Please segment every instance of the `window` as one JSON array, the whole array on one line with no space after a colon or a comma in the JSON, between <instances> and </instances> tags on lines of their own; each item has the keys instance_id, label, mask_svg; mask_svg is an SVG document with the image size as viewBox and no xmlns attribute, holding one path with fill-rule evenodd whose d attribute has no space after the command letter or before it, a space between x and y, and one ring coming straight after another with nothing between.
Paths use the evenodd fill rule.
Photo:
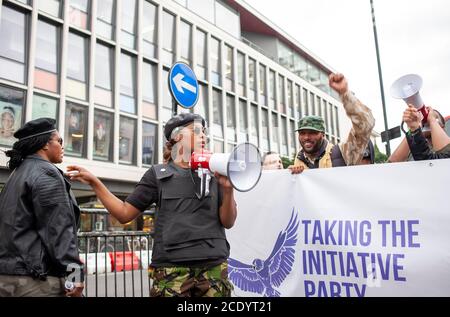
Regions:
<instances>
[{"instance_id":1,"label":"window","mask_svg":"<svg viewBox=\"0 0 450 317\"><path fill-rule=\"evenodd\" d=\"M233 48L227 45L225 46L226 50L226 54L225 71L225 88L228 90L234 90L234 83L233 76L234 78L233 61Z\"/></svg>"},{"instance_id":2,"label":"window","mask_svg":"<svg viewBox=\"0 0 450 317\"><path fill-rule=\"evenodd\" d=\"M220 71L221 63L220 41L219 40L215 38L211 38L211 80L212 84L217 85L221 85L221 69Z\"/></svg>"},{"instance_id":3,"label":"window","mask_svg":"<svg viewBox=\"0 0 450 317\"><path fill-rule=\"evenodd\" d=\"M67 67L67 95L75 98L83 100L87 100L87 83L88 49L88 44L87 39L83 37L70 32L69 35L68 54Z\"/></svg>"},{"instance_id":4,"label":"window","mask_svg":"<svg viewBox=\"0 0 450 317\"><path fill-rule=\"evenodd\" d=\"M200 84L199 85L199 97L197 105L194 108L195 113L200 114L207 122L208 123L209 114L208 103L208 89L206 85Z\"/></svg>"},{"instance_id":5,"label":"window","mask_svg":"<svg viewBox=\"0 0 450 317\"><path fill-rule=\"evenodd\" d=\"M251 105L250 110L250 136L250 142L254 143L257 147L259 145L258 138L258 113L257 106L255 105Z\"/></svg>"},{"instance_id":6,"label":"window","mask_svg":"<svg viewBox=\"0 0 450 317\"><path fill-rule=\"evenodd\" d=\"M227 139L230 141L235 142L237 141L236 124L236 112L235 101L235 97L231 95L227 95L226 99L227 103L227 130L228 128L227 135Z\"/></svg>"},{"instance_id":7,"label":"window","mask_svg":"<svg viewBox=\"0 0 450 317\"><path fill-rule=\"evenodd\" d=\"M339 119L338 107L336 106L334 106L334 109L336 121L336 135L339 139L340 138L340 134Z\"/></svg>"},{"instance_id":8,"label":"window","mask_svg":"<svg viewBox=\"0 0 450 317\"><path fill-rule=\"evenodd\" d=\"M135 149L136 131L136 120L122 116L120 117L119 140L119 157L120 163L129 164L136 164L135 158L136 159Z\"/></svg>"},{"instance_id":9,"label":"window","mask_svg":"<svg viewBox=\"0 0 450 317\"><path fill-rule=\"evenodd\" d=\"M102 0L97 2L97 17L96 34L108 39L112 40L114 39L115 21L115 12L116 0Z\"/></svg>"},{"instance_id":10,"label":"window","mask_svg":"<svg viewBox=\"0 0 450 317\"><path fill-rule=\"evenodd\" d=\"M34 86L38 88L56 93L58 92L58 75L60 62L59 57L58 48L60 47L59 43L60 39L60 29L54 25L45 22L41 20L38 20L37 25L37 29L36 50L35 55L36 57L34 75Z\"/></svg>"},{"instance_id":11,"label":"window","mask_svg":"<svg viewBox=\"0 0 450 317\"><path fill-rule=\"evenodd\" d=\"M113 86L114 70L113 71L114 63L114 53L113 49L107 46L97 43L96 46L95 73L95 104L102 105L108 107L113 107L113 94L112 90Z\"/></svg>"},{"instance_id":12,"label":"window","mask_svg":"<svg viewBox=\"0 0 450 317\"><path fill-rule=\"evenodd\" d=\"M157 155L157 126L154 124L146 122L143 122L143 126L142 159L142 164L147 165L158 164Z\"/></svg>"},{"instance_id":13,"label":"window","mask_svg":"<svg viewBox=\"0 0 450 317\"><path fill-rule=\"evenodd\" d=\"M81 157L86 157L87 133L88 111L87 107L80 106L70 102L67 102L65 120L65 126L64 149L67 154L72 156Z\"/></svg>"},{"instance_id":14,"label":"window","mask_svg":"<svg viewBox=\"0 0 450 317\"><path fill-rule=\"evenodd\" d=\"M38 9L42 11L56 17L61 18L62 1L60 0L40 0L36 3L38 3Z\"/></svg>"},{"instance_id":15,"label":"window","mask_svg":"<svg viewBox=\"0 0 450 317\"><path fill-rule=\"evenodd\" d=\"M3 86L0 86L0 145L12 146L16 140L13 135L22 125L22 118L23 110L25 102L25 94L23 91ZM4 9L5 7L1 8Z\"/></svg>"},{"instance_id":16,"label":"window","mask_svg":"<svg viewBox=\"0 0 450 317\"><path fill-rule=\"evenodd\" d=\"M136 113L136 98L135 100L136 92L136 58L131 56L127 54L122 53L120 63L121 67L120 80L120 110L126 112L134 114Z\"/></svg>"},{"instance_id":17,"label":"window","mask_svg":"<svg viewBox=\"0 0 450 317\"><path fill-rule=\"evenodd\" d=\"M287 135L287 122L286 118L283 117L281 121L282 123L282 133L281 138L282 142L281 153L284 157L288 156L288 152Z\"/></svg>"},{"instance_id":18,"label":"window","mask_svg":"<svg viewBox=\"0 0 450 317\"><path fill-rule=\"evenodd\" d=\"M69 5L69 23L73 25L83 29L87 29L89 27L88 23L89 19L90 0L70 0Z\"/></svg>"},{"instance_id":19,"label":"window","mask_svg":"<svg viewBox=\"0 0 450 317\"><path fill-rule=\"evenodd\" d=\"M305 89L303 89L303 101L305 109L305 111L303 113L307 116L308 116L310 112L309 111L309 106L308 95L308 91Z\"/></svg>"},{"instance_id":20,"label":"window","mask_svg":"<svg viewBox=\"0 0 450 317\"><path fill-rule=\"evenodd\" d=\"M172 97L169 90L168 83L168 79L169 71L165 69L163 69L163 88L162 93L163 97L162 112L162 120L163 122L167 122L172 116Z\"/></svg>"},{"instance_id":21,"label":"window","mask_svg":"<svg viewBox=\"0 0 450 317\"><path fill-rule=\"evenodd\" d=\"M317 112L319 116L322 116L322 110L321 99L318 95L316 98L317 107L318 111Z\"/></svg>"},{"instance_id":22,"label":"window","mask_svg":"<svg viewBox=\"0 0 450 317\"><path fill-rule=\"evenodd\" d=\"M239 14L218 1L215 1L215 22L218 27L232 35L237 38L240 38L240 21Z\"/></svg>"},{"instance_id":23,"label":"window","mask_svg":"<svg viewBox=\"0 0 450 317\"><path fill-rule=\"evenodd\" d=\"M114 115L115 114L103 111L100 111L96 109L94 115L94 137L93 152L93 156L95 160L108 161L112 161L113 155L113 141L114 131L113 129Z\"/></svg>"},{"instance_id":24,"label":"window","mask_svg":"<svg viewBox=\"0 0 450 317\"><path fill-rule=\"evenodd\" d=\"M262 109L261 112L262 116L261 120L262 130L262 147L265 152L269 151L269 131L268 126L269 128L268 117L268 110L264 109Z\"/></svg>"},{"instance_id":25,"label":"window","mask_svg":"<svg viewBox=\"0 0 450 317\"><path fill-rule=\"evenodd\" d=\"M163 10L163 29L162 31L164 35L162 39L163 48L162 53L162 62L169 65L172 65L174 60L175 35L175 17L171 14Z\"/></svg>"},{"instance_id":26,"label":"window","mask_svg":"<svg viewBox=\"0 0 450 317\"><path fill-rule=\"evenodd\" d=\"M24 84L26 76L25 74L26 70L25 62L26 54L25 54L27 35L27 17L26 15L7 6L1 6L1 13L0 38L0 77Z\"/></svg>"},{"instance_id":27,"label":"window","mask_svg":"<svg viewBox=\"0 0 450 317\"><path fill-rule=\"evenodd\" d=\"M287 99L289 110L289 114L292 118L293 117L295 116L294 109L294 103L293 92L293 88L292 81L288 80L287 81Z\"/></svg>"},{"instance_id":28,"label":"window","mask_svg":"<svg viewBox=\"0 0 450 317\"><path fill-rule=\"evenodd\" d=\"M221 92L217 90L213 90L213 135L217 137L223 138L223 124L222 105L222 96Z\"/></svg>"},{"instance_id":29,"label":"window","mask_svg":"<svg viewBox=\"0 0 450 317\"><path fill-rule=\"evenodd\" d=\"M330 110L332 109L332 105L328 103L324 102L324 117L326 133L329 134L330 132L330 127L328 111L330 108Z\"/></svg>"},{"instance_id":30,"label":"window","mask_svg":"<svg viewBox=\"0 0 450 317\"><path fill-rule=\"evenodd\" d=\"M145 56L153 58L156 57L157 45L157 7L148 1L144 1L143 14L143 19L142 23L144 24L142 33L143 37L143 53Z\"/></svg>"},{"instance_id":31,"label":"window","mask_svg":"<svg viewBox=\"0 0 450 317\"><path fill-rule=\"evenodd\" d=\"M191 64L192 60L192 51L191 47L192 43L192 26L184 21L181 21L180 28L180 43L181 55L181 59L188 64Z\"/></svg>"},{"instance_id":32,"label":"window","mask_svg":"<svg viewBox=\"0 0 450 317\"><path fill-rule=\"evenodd\" d=\"M42 95L35 94L33 97L32 114L32 120L40 118L50 118L57 119L57 116L58 102L56 99L42 96Z\"/></svg>"},{"instance_id":33,"label":"window","mask_svg":"<svg viewBox=\"0 0 450 317\"><path fill-rule=\"evenodd\" d=\"M265 66L260 64L259 67L259 87L260 93L259 91L260 99L260 103L262 103L262 105L267 105L267 94L266 75L266 68Z\"/></svg>"},{"instance_id":34,"label":"window","mask_svg":"<svg viewBox=\"0 0 450 317\"><path fill-rule=\"evenodd\" d=\"M313 93L311 91L310 95L311 109L311 111L312 115L316 115L317 111L316 113L315 97Z\"/></svg>"},{"instance_id":35,"label":"window","mask_svg":"<svg viewBox=\"0 0 450 317\"><path fill-rule=\"evenodd\" d=\"M333 106L331 105L330 111L330 115L331 131L331 135L335 136L335 122L334 117L335 117L333 109Z\"/></svg>"},{"instance_id":36,"label":"window","mask_svg":"<svg viewBox=\"0 0 450 317\"><path fill-rule=\"evenodd\" d=\"M252 101L256 101L257 96L256 91L256 63L254 59L249 58L249 81L250 97Z\"/></svg>"},{"instance_id":37,"label":"window","mask_svg":"<svg viewBox=\"0 0 450 317\"><path fill-rule=\"evenodd\" d=\"M143 116L148 118L157 120L157 116L156 97L157 93L156 88L156 65L144 62L143 65L143 87L142 91L143 101L142 108Z\"/></svg>"},{"instance_id":38,"label":"window","mask_svg":"<svg viewBox=\"0 0 450 317\"><path fill-rule=\"evenodd\" d=\"M275 106L276 95L276 91L275 72L270 70L269 73L269 86L270 92L269 97L270 95L269 103L269 107L273 109Z\"/></svg>"},{"instance_id":39,"label":"window","mask_svg":"<svg viewBox=\"0 0 450 317\"><path fill-rule=\"evenodd\" d=\"M214 18L215 14L214 1L196 0L189 0L188 3L188 9L195 13L204 19L214 24L215 20Z\"/></svg>"},{"instance_id":40,"label":"window","mask_svg":"<svg viewBox=\"0 0 450 317\"><path fill-rule=\"evenodd\" d=\"M204 80L206 79L207 63L207 54L206 49L207 51L206 38L206 33L202 31L197 29L196 39L196 43L197 47L196 46L197 54L197 64L196 75L197 75L199 79L203 79Z\"/></svg>"},{"instance_id":41,"label":"window","mask_svg":"<svg viewBox=\"0 0 450 317\"><path fill-rule=\"evenodd\" d=\"M137 10L137 0L128 0L126 1L122 1L122 7L121 14L122 12L121 40L122 44L128 48L135 49L136 43L136 32Z\"/></svg>"},{"instance_id":42,"label":"window","mask_svg":"<svg viewBox=\"0 0 450 317\"><path fill-rule=\"evenodd\" d=\"M246 86L245 79L245 57L243 53L239 52L237 54L238 80L238 94L242 96L246 96L245 87Z\"/></svg>"},{"instance_id":43,"label":"window","mask_svg":"<svg viewBox=\"0 0 450 317\"><path fill-rule=\"evenodd\" d=\"M243 142L248 141L248 115L247 104L245 100L239 100L239 127L240 125L239 132L239 142Z\"/></svg>"},{"instance_id":44,"label":"window","mask_svg":"<svg viewBox=\"0 0 450 317\"><path fill-rule=\"evenodd\" d=\"M278 111L282 112L280 113L286 114L286 105L285 98L284 81L284 77L280 75L278 77L278 97L279 102Z\"/></svg>"},{"instance_id":45,"label":"window","mask_svg":"<svg viewBox=\"0 0 450 317\"><path fill-rule=\"evenodd\" d=\"M301 91L301 87L297 85L295 85L296 97L295 97L297 104L297 119L300 119L302 117L303 113L302 108Z\"/></svg>"},{"instance_id":46,"label":"window","mask_svg":"<svg viewBox=\"0 0 450 317\"><path fill-rule=\"evenodd\" d=\"M290 120L290 127L291 143L290 141L291 154L294 153L296 153L296 138L297 140L296 134L295 121ZM292 158L292 155L291 156Z\"/></svg>"},{"instance_id":47,"label":"window","mask_svg":"<svg viewBox=\"0 0 450 317\"><path fill-rule=\"evenodd\" d=\"M272 139L271 150L277 152L279 152L278 145L279 141L279 137L278 135L279 131L278 116L275 112L272 112Z\"/></svg>"},{"instance_id":48,"label":"window","mask_svg":"<svg viewBox=\"0 0 450 317\"><path fill-rule=\"evenodd\" d=\"M217 153L223 153L224 151L224 142L219 140L214 140L214 152Z\"/></svg>"}]
</instances>

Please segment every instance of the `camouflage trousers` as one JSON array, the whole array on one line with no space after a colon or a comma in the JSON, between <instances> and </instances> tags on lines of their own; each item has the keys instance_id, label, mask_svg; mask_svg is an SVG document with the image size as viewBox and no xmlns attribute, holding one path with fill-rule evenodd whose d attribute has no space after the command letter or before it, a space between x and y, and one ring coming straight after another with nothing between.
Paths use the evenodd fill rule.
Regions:
<instances>
[{"instance_id":1,"label":"camouflage trousers","mask_svg":"<svg viewBox=\"0 0 450 317\"><path fill-rule=\"evenodd\" d=\"M228 279L227 261L221 264L210 268L169 267L167 268L149 268L149 275L153 282L150 292L150 297L230 297L233 286Z\"/></svg>"}]
</instances>

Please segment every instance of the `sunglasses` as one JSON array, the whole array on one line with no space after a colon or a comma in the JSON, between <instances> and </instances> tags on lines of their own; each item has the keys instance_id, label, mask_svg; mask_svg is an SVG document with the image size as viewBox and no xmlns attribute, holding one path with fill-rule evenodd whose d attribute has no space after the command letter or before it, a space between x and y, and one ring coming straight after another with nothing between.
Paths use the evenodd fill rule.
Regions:
<instances>
[{"instance_id":1,"label":"sunglasses","mask_svg":"<svg viewBox=\"0 0 450 317\"><path fill-rule=\"evenodd\" d=\"M62 147L63 143L63 139L61 138L60 138L56 140L54 139L50 140L52 141L57 141Z\"/></svg>"}]
</instances>

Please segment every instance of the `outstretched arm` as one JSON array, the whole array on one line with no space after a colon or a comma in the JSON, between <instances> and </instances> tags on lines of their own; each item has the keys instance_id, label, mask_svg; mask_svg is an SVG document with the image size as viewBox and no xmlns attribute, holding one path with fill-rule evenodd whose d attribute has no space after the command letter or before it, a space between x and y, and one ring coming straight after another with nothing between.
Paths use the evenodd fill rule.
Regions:
<instances>
[{"instance_id":1,"label":"outstretched arm","mask_svg":"<svg viewBox=\"0 0 450 317\"><path fill-rule=\"evenodd\" d=\"M118 221L122 223L126 223L136 218L140 213L140 211L128 202L124 202L111 193L101 181L95 176L86 169L78 166L68 166L68 171L78 171L79 173L75 175L70 176L70 179L82 182L91 186L97 196L105 207Z\"/></svg>"},{"instance_id":2,"label":"outstretched arm","mask_svg":"<svg viewBox=\"0 0 450 317\"><path fill-rule=\"evenodd\" d=\"M375 124L375 120L371 110L357 99L348 89L348 83L343 74L330 74L329 79L329 86L338 92L347 115L353 124L346 141L339 145L345 162L348 166L357 164L361 161L365 149L369 141L372 130Z\"/></svg>"}]
</instances>

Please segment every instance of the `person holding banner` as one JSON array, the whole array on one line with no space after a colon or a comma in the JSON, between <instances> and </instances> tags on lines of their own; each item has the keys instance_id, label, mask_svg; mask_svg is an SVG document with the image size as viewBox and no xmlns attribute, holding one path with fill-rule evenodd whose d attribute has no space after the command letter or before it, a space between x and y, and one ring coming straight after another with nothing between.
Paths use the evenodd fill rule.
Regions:
<instances>
[{"instance_id":1,"label":"person holding banner","mask_svg":"<svg viewBox=\"0 0 450 317\"><path fill-rule=\"evenodd\" d=\"M205 121L199 114L182 113L171 118L164 127L164 134L167 140L164 152L164 164L152 166L144 175L134 190L124 202L117 198L102 184L100 180L85 169L77 166L69 166L68 170L76 170L80 172L71 178L91 185L96 194L109 212L122 223L128 223L153 204L157 205L156 214L155 233L150 271L150 278L154 280L150 295L154 297L231 296L232 286L228 279L227 264L230 247L225 235L225 228L231 228L234 224L237 213L232 186L228 178L217 174L211 178L209 195L200 200L196 194L201 180L192 171L189 165L191 154L196 150L200 150L206 145Z\"/></svg>"},{"instance_id":2,"label":"person holding banner","mask_svg":"<svg viewBox=\"0 0 450 317\"><path fill-rule=\"evenodd\" d=\"M338 145L331 144L325 137L325 123L323 118L318 116L306 116L300 119L297 131L299 132L299 142L302 148L298 153L293 165L288 167L293 174L301 173L304 169L326 168L357 165L361 162L366 148L368 144L372 130L375 124L375 120L371 111L368 107L363 104L350 92L346 78L341 74L330 74L329 79L329 84L339 95L347 115L353 124L346 141Z\"/></svg>"},{"instance_id":3,"label":"person holding banner","mask_svg":"<svg viewBox=\"0 0 450 317\"><path fill-rule=\"evenodd\" d=\"M439 112L427 106L429 113L427 119L428 131L423 131L422 126L422 115L416 108L411 105L410 104L403 114L403 120L409 128L405 138L389 159L390 162L397 162L409 160L425 160L450 158L450 138L444 130L445 122L442 116Z\"/></svg>"}]
</instances>

